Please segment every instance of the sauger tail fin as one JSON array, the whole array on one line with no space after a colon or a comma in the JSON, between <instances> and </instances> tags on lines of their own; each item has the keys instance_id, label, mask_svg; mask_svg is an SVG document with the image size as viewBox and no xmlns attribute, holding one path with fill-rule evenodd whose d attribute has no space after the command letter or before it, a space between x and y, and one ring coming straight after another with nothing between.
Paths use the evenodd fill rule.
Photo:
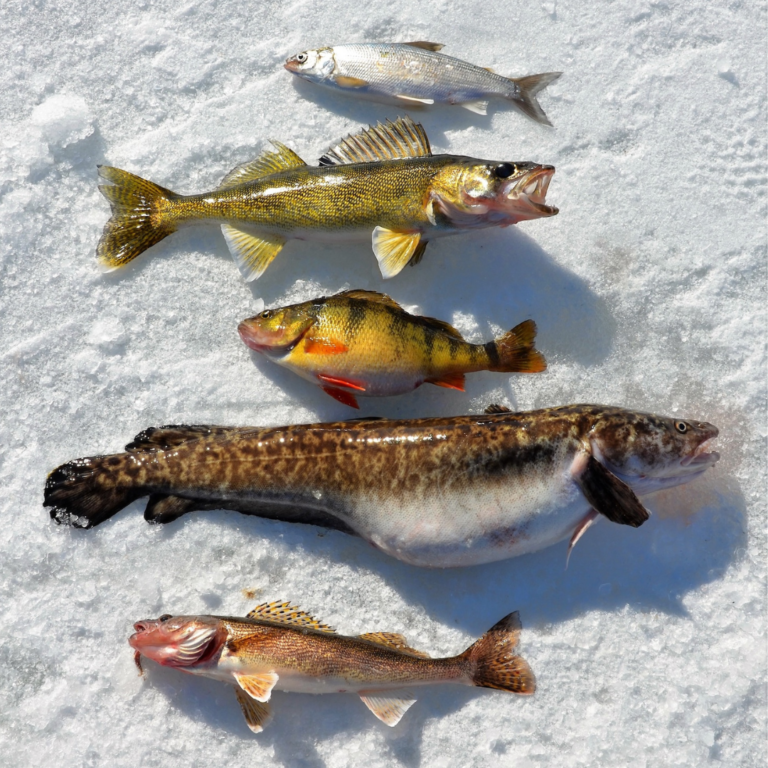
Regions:
<instances>
[{"instance_id":1,"label":"sauger tail fin","mask_svg":"<svg viewBox=\"0 0 768 768\"><path fill-rule=\"evenodd\" d=\"M105 521L144 493L133 486L127 486L120 482L118 476L126 453L113 456L84 458L61 465L48 476L44 492L44 507L51 507L50 516L58 523L80 528L91 528Z\"/></svg>"},{"instance_id":2,"label":"sauger tail fin","mask_svg":"<svg viewBox=\"0 0 768 768\"><path fill-rule=\"evenodd\" d=\"M492 364L489 366L489 370L499 372L521 372L532 373L545 371L547 366L544 356L534 347L536 331L536 326L533 320L526 320L513 328L500 338L485 345L487 351Z\"/></svg>"},{"instance_id":3,"label":"sauger tail fin","mask_svg":"<svg viewBox=\"0 0 768 768\"><path fill-rule=\"evenodd\" d=\"M475 686L497 689L527 695L534 693L536 686L534 674L525 660L513 653L518 641L522 626L517 612L513 612L499 621L461 655L469 663L469 674Z\"/></svg>"},{"instance_id":4,"label":"sauger tail fin","mask_svg":"<svg viewBox=\"0 0 768 768\"><path fill-rule=\"evenodd\" d=\"M127 264L144 251L176 230L176 224L167 216L169 207L179 196L169 190L128 172L113 167L99 166L99 175L112 184L99 186L100 190L110 203L112 210L112 216L105 226L97 250L98 259L105 271L111 271Z\"/></svg>"},{"instance_id":5,"label":"sauger tail fin","mask_svg":"<svg viewBox=\"0 0 768 768\"><path fill-rule=\"evenodd\" d=\"M536 97L538 93L561 76L562 72L551 72L532 75L519 78L509 78L519 87L519 92L510 98L522 112L539 123L550 126L552 124L541 107Z\"/></svg>"}]
</instances>

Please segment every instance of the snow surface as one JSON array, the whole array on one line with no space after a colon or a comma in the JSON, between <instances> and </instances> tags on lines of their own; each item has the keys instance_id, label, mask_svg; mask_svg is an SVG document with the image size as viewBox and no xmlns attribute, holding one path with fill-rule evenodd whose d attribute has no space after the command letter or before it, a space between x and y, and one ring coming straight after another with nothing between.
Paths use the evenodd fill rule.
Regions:
<instances>
[{"instance_id":1,"label":"snow surface","mask_svg":"<svg viewBox=\"0 0 768 768\"><path fill-rule=\"evenodd\" d=\"M337 3L6 0L0 6L0 257L2 557L0 659L0 762L8 766L554 766L765 766L766 732L766 15L765 2L447 2ZM343 534L219 512L196 514L163 528L145 525L140 502L92 532L56 527L40 504L46 473L70 458L120 450L140 429L165 423L276 424L347 417L351 412L296 376L249 354L236 333L237 322L259 308L305 299L351 287L385 290L408 307L448 320L477 341L533 316L551 368L541 376L472 375L465 394L425 386L411 396L364 402L362 413L403 416L476 412L492 401L521 408L594 401L708 420L720 426L722 461L704 479L649 499L654 517L638 531L603 523L587 533L564 571L566 543L518 559L464 570L432 571L406 566ZM549 199L562 208L556 218L433 242L422 264L383 284L369 247L290 243L259 282L245 287L215 226L179 232L119 274L100 274L93 253L109 208L97 190L96 163L116 164L181 192L203 191L277 137L310 161L348 131L404 111L343 97L296 80L281 68L285 57L306 48L353 41L443 41L447 52L512 76L562 68L565 73L541 98L556 128L550 131L501 106L484 119L457 107L418 112L436 150L503 160L537 160L558 166ZM413 645L439 655L458 652L508 611L519 608L524 625L522 652L538 674L539 690L531 699L459 687L424 690L398 727L388 730L352 696L274 695L274 720L260 737L248 732L230 687L148 664L146 679L138 678L127 641L133 621L166 613L244 613L259 601L288 598L348 634L375 630L404 631Z\"/></svg>"}]
</instances>

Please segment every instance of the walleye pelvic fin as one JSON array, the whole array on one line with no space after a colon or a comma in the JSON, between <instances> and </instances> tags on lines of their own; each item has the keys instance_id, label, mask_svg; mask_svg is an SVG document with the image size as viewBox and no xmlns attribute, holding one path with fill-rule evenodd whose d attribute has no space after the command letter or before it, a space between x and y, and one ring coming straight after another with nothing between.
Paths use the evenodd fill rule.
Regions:
<instances>
[{"instance_id":1,"label":"walleye pelvic fin","mask_svg":"<svg viewBox=\"0 0 768 768\"><path fill-rule=\"evenodd\" d=\"M244 693L238 686L234 688L239 703L243 712L247 724L251 731L255 733L260 733L263 729L270 716L270 710L268 704L259 702Z\"/></svg>"},{"instance_id":2,"label":"walleye pelvic fin","mask_svg":"<svg viewBox=\"0 0 768 768\"><path fill-rule=\"evenodd\" d=\"M430 105L434 104L434 99L424 98L417 97L403 94L396 94L396 98L406 101L418 104Z\"/></svg>"},{"instance_id":3,"label":"walleye pelvic fin","mask_svg":"<svg viewBox=\"0 0 768 768\"><path fill-rule=\"evenodd\" d=\"M405 713L417 700L410 691L394 691L388 690L383 692L367 691L360 693L360 699L376 717L390 727L394 727L401 719Z\"/></svg>"},{"instance_id":4,"label":"walleye pelvic fin","mask_svg":"<svg viewBox=\"0 0 768 768\"><path fill-rule=\"evenodd\" d=\"M545 371L547 366L544 356L534 348L534 341L536 333L536 324L531 320L526 320L516 326L499 339L489 342L484 345L491 364L488 370L500 372L516 372L535 373Z\"/></svg>"},{"instance_id":5,"label":"walleye pelvic fin","mask_svg":"<svg viewBox=\"0 0 768 768\"><path fill-rule=\"evenodd\" d=\"M369 82L363 79L349 76L340 75L335 77L334 80L335 84L343 88L358 88L368 86Z\"/></svg>"},{"instance_id":6,"label":"walleye pelvic fin","mask_svg":"<svg viewBox=\"0 0 768 768\"><path fill-rule=\"evenodd\" d=\"M270 699L272 690L280 677L273 671L254 675L245 675L237 673L233 675L240 687L251 697L259 702L266 702Z\"/></svg>"},{"instance_id":7,"label":"walleye pelvic fin","mask_svg":"<svg viewBox=\"0 0 768 768\"><path fill-rule=\"evenodd\" d=\"M488 100L475 100L471 101L463 102L459 105L476 114L482 115L486 115L489 102Z\"/></svg>"},{"instance_id":8,"label":"walleye pelvic fin","mask_svg":"<svg viewBox=\"0 0 768 768\"><path fill-rule=\"evenodd\" d=\"M162 524L172 522L187 513L201 508L199 500L192 499L171 495L151 494L144 513L144 517L147 522Z\"/></svg>"},{"instance_id":9,"label":"walleye pelvic fin","mask_svg":"<svg viewBox=\"0 0 768 768\"><path fill-rule=\"evenodd\" d=\"M518 642L522 626L517 612L513 612L499 621L459 657L468 663L470 676L475 686L497 689L528 695L535 691L536 685L533 673L526 661L512 652Z\"/></svg>"},{"instance_id":10,"label":"walleye pelvic fin","mask_svg":"<svg viewBox=\"0 0 768 768\"><path fill-rule=\"evenodd\" d=\"M333 387L327 386L323 386L322 388L324 392L339 402L352 408L359 409L359 405L355 396L350 392Z\"/></svg>"},{"instance_id":11,"label":"walleye pelvic fin","mask_svg":"<svg viewBox=\"0 0 768 768\"><path fill-rule=\"evenodd\" d=\"M586 516L578 523L569 542L566 560L566 569L567 569L572 551L576 544L588 529L596 520L599 514L595 509L590 509Z\"/></svg>"},{"instance_id":12,"label":"walleye pelvic fin","mask_svg":"<svg viewBox=\"0 0 768 768\"><path fill-rule=\"evenodd\" d=\"M591 506L599 513L616 523L638 527L644 523L650 516L632 489L586 451L582 451L575 457L571 470L572 477Z\"/></svg>"},{"instance_id":13,"label":"walleye pelvic fin","mask_svg":"<svg viewBox=\"0 0 768 768\"><path fill-rule=\"evenodd\" d=\"M444 48L444 44L435 43L426 41L410 41L402 44L419 48L430 51L437 52Z\"/></svg>"},{"instance_id":14,"label":"walleye pelvic fin","mask_svg":"<svg viewBox=\"0 0 768 768\"><path fill-rule=\"evenodd\" d=\"M384 124L380 123L356 134L350 134L337 145L329 149L319 160L320 166L373 162L414 157L431 156L430 144L423 127L406 116L397 119L394 123L388 120Z\"/></svg>"},{"instance_id":15,"label":"walleye pelvic fin","mask_svg":"<svg viewBox=\"0 0 768 768\"><path fill-rule=\"evenodd\" d=\"M283 247L286 241L283 237L265 234L256 235L237 228L231 224L223 224L221 228L232 256L246 282L250 282L260 277Z\"/></svg>"},{"instance_id":16,"label":"walleye pelvic fin","mask_svg":"<svg viewBox=\"0 0 768 768\"><path fill-rule=\"evenodd\" d=\"M104 227L97 249L98 260L105 271L112 271L127 264L143 252L175 231L177 226L165 215L179 196L169 190L121 169L105 166L98 166L99 176L113 184L98 186L100 190L110 203L112 216Z\"/></svg>"},{"instance_id":17,"label":"walleye pelvic fin","mask_svg":"<svg viewBox=\"0 0 768 768\"><path fill-rule=\"evenodd\" d=\"M426 382L441 387L461 391L465 391L465 375L462 373L455 373L453 374L446 374L438 378L431 378L425 379Z\"/></svg>"},{"instance_id":18,"label":"walleye pelvic fin","mask_svg":"<svg viewBox=\"0 0 768 768\"><path fill-rule=\"evenodd\" d=\"M255 160L238 165L227 174L217 188L217 190L229 189L251 181L257 180L266 176L289 169L302 167L306 164L295 152L276 140L271 140L277 151L267 150L263 151Z\"/></svg>"},{"instance_id":19,"label":"walleye pelvic fin","mask_svg":"<svg viewBox=\"0 0 768 768\"><path fill-rule=\"evenodd\" d=\"M305 337L304 342L303 351L308 354L331 355L341 354L347 352L349 348L342 342L336 339L328 338L323 338L317 339L309 337Z\"/></svg>"},{"instance_id":20,"label":"walleye pelvic fin","mask_svg":"<svg viewBox=\"0 0 768 768\"><path fill-rule=\"evenodd\" d=\"M379 632L377 633L367 633L359 635L359 638L400 652L408 655L423 658L430 658L429 654L418 650L408 646L406 639L403 635L398 633Z\"/></svg>"},{"instance_id":21,"label":"walleye pelvic fin","mask_svg":"<svg viewBox=\"0 0 768 768\"><path fill-rule=\"evenodd\" d=\"M261 604L247 614L247 618L262 620L297 627L311 629L328 633L335 633L335 629L319 621L306 612L286 601L277 601Z\"/></svg>"},{"instance_id":22,"label":"walleye pelvic fin","mask_svg":"<svg viewBox=\"0 0 768 768\"><path fill-rule=\"evenodd\" d=\"M536 98L538 93L560 77L563 72L553 72L532 75L519 78L508 78L518 86L518 92L508 98L526 115L539 123L550 126L552 125Z\"/></svg>"},{"instance_id":23,"label":"walleye pelvic fin","mask_svg":"<svg viewBox=\"0 0 768 768\"><path fill-rule=\"evenodd\" d=\"M392 278L400 272L409 262L417 251L421 241L421 236L420 232L412 233L397 232L378 226L373 229L372 241L373 250L379 264L380 270L384 279Z\"/></svg>"}]
</instances>

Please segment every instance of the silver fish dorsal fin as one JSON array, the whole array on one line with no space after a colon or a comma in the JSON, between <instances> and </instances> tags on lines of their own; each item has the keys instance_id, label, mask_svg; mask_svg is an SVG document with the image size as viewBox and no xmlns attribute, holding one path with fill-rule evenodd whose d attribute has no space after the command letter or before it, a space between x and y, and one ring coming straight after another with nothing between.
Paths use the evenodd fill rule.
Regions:
<instances>
[{"instance_id":1,"label":"silver fish dorsal fin","mask_svg":"<svg viewBox=\"0 0 768 768\"><path fill-rule=\"evenodd\" d=\"M220 190L232 188L251 181L282 171L305 166L306 164L295 152L276 140L271 140L277 151L265 150L254 160L237 166L225 176L217 189Z\"/></svg>"},{"instance_id":2,"label":"silver fish dorsal fin","mask_svg":"<svg viewBox=\"0 0 768 768\"><path fill-rule=\"evenodd\" d=\"M401 306L388 295L378 292L361 289L352 289L340 292L330 298L346 298L367 300L371 302L378 303L403 311Z\"/></svg>"},{"instance_id":3,"label":"silver fish dorsal fin","mask_svg":"<svg viewBox=\"0 0 768 768\"><path fill-rule=\"evenodd\" d=\"M412 656L423 658L430 658L429 654L410 647L407 643L406 639L402 634L383 632L367 633L359 635L359 638L406 654Z\"/></svg>"},{"instance_id":4,"label":"silver fish dorsal fin","mask_svg":"<svg viewBox=\"0 0 768 768\"><path fill-rule=\"evenodd\" d=\"M439 51L444 48L444 44L435 43L426 41L410 41L402 44L420 48L426 50L435 52Z\"/></svg>"},{"instance_id":5,"label":"silver fish dorsal fin","mask_svg":"<svg viewBox=\"0 0 768 768\"><path fill-rule=\"evenodd\" d=\"M289 625L290 626L306 628L329 633L336 633L335 629L319 621L304 611L286 601L273 601L275 602L261 604L247 614L247 618L256 619Z\"/></svg>"},{"instance_id":6,"label":"silver fish dorsal fin","mask_svg":"<svg viewBox=\"0 0 768 768\"><path fill-rule=\"evenodd\" d=\"M350 164L409 158L431 156L431 147L423 127L406 116L398 118L395 122L387 120L385 124L380 123L356 134L350 134L337 145L330 148L318 161L321 166Z\"/></svg>"}]
</instances>

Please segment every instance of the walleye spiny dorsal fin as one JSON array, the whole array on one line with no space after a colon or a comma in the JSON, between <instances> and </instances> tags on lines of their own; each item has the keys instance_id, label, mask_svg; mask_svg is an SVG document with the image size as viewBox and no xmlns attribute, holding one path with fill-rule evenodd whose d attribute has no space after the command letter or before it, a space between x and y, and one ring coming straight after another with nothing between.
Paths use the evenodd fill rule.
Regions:
<instances>
[{"instance_id":1,"label":"walleye spiny dorsal fin","mask_svg":"<svg viewBox=\"0 0 768 768\"><path fill-rule=\"evenodd\" d=\"M322 631L328 633L335 633L335 629L322 623L304 611L288 602L280 600L259 605L247 614L248 618L256 619Z\"/></svg>"},{"instance_id":2,"label":"walleye spiny dorsal fin","mask_svg":"<svg viewBox=\"0 0 768 768\"><path fill-rule=\"evenodd\" d=\"M377 225L372 232L372 247L380 268L381 273L384 279L388 279L397 275L410 261L419 247L422 235L418 232L414 233L400 232L393 231Z\"/></svg>"},{"instance_id":3,"label":"walleye spiny dorsal fin","mask_svg":"<svg viewBox=\"0 0 768 768\"><path fill-rule=\"evenodd\" d=\"M379 692L367 691L359 693L362 701L376 717L390 727L396 726L405 713L417 700L410 691L390 691Z\"/></svg>"},{"instance_id":4,"label":"walleye spiny dorsal fin","mask_svg":"<svg viewBox=\"0 0 768 768\"><path fill-rule=\"evenodd\" d=\"M125 446L125 451L134 452L146 450L159 450L175 447L187 442L219 433L230 432L229 428L205 425L167 425L157 428L151 427L139 433L130 443Z\"/></svg>"},{"instance_id":5,"label":"walleye spiny dorsal fin","mask_svg":"<svg viewBox=\"0 0 768 768\"><path fill-rule=\"evenodd\" d=\"M426 50L435 52L439 51L444 48L444 44L435 43L426 41L410 41L402 44L420 48Z\"/></svg>"},{"instance_id":6,"label":"walleye spiny dorsal fin","mask_svg":"<svg viewBox=\"0 0 768 768\"><path fill-rule=\"evenodd\" d=\"M415 157L431 156L430 143L422 126L407 116L399 118L394 122L387 120L385 124L378 123L375 127L371 127L356 134L350 134L337 145L330 148L318 161L321 166L374 162Z\"/></svg>"},{"instance_id":7,"label":"walleye spiny dorsal fin","mask_svg":"<svg viewBox=\"0 0 768 768\"><path fill-rule=\"evenodd\" d=\"M408 646L406 639L402 634L383 632L367 633L359 635L359 638L406 654L412 656L423 658L430 658L429 654L418 650Z\"/></svg>"},{"instance_id":8,"label":"walleye spiny dorsal fin","mask_svg":"<svg viewBox=\"0 0 768 768\"><path fill-rule=\"evenodd\" d=\"M223 224L221 228L233 259L246 282L251 282L261 276L284 245L287 240L278 236L263 233L256 235L238 228L231 224Z\"/></svg>"},{"instance_id":9,"label":"walleye spiny dorsal fin","mask_svg":"<svg viewBox=\"0 0 768 768\"><path fill-rule=\"evenodd\" d=\"M489 404L484 411L485 415L486 414L512 413L511 409L506 406L498 404Z\"/></svg>"},{"instance_id":10,"label":"walleye spiny dorsal fin","mask_svg":"<svg viewBox=\"0 0 768 768\"><path fill-rule=\"evenodd\" d=\"M337 293L331 298L339 298L339 297L364 300L385 305L398 310L402 311L402 307L388 295L378 292L361 289L352 289Z\"/></svg>"},{"instance_id":11,"label":"walleye spiny dorsal fin","mask_svg":"<svg viewBox=\"0 0 768 768\"><path fill-rule=\"evenodd\" d=\"M241 688L251 697L257 701L262 702L268 702L271 696L271 692L280 677L273 671L258 674L246 675L238 673L234 673L234 677Z\"/></svg>"},{"instance_id":12,"label":"walleye spiny dorsal fin","mask_svg":"<svg viewBox=\"0 0 768 768\"><path fill-rule=\"evenodd\" d=\"M244 693L239 687L235 687L235 692L248 726L253 733L260 733L270 716L270 710L268 705L257 701Z\"/></svg>"},{"instance_id":13,"label":"walleye spiny dorsal fin","mask_svg":"<svg viewBox=\"0 0 768 768\"><path fill-rule=\"evenodd\" d=\"M571 470L571 475L586 499L595 510L615 523L638 527L644 523L650 516L630 486L625 483L613 474L589 453L585 450L576 455Z\"/></svg>"},{"instance_id":14,"label":"walleye spiny dorsal fin","mask_svg":"<svg viewBox=\"0 0 768 768\"><path fill-rule=\"evenodd\" d=\"M307 164L293 151L281 143L275 140L271 140L277 151L266 150L254 160L238 165L224 177L217 190L229 189L251 181L256 180L275 173L293 168L303 167Z\"/></svg>"}]
</instances>

